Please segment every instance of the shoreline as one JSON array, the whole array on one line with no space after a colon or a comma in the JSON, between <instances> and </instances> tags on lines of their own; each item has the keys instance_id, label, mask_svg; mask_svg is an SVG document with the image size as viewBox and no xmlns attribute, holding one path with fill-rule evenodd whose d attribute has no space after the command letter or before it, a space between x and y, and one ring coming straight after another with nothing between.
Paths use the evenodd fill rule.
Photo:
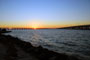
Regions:
<instances>
[{"instance_id":1,"label":"shoreline","mask_svg":"<svg viewBox=\"0 0 90 60\"><path fill-rule=\"evenodd\" d=\"M90 60L87 58L85 58L80 56L68 55L64 53L57 53L53 51L47 50L49 49L44 48L41 46L37 47L33 47L31 44L31 43L23 41L17 38L13 37L9 35L0 35L0 44L4 45L6 47L4 49L3 48L1 52L6 49L6 53L4 52L1 54L5 54L4 53L7 55L2 55L4 56L0 57L0 60L5 58L1 58L3 57L7 57L8 58L5 60L9 60L7 59L11 60L20 60L18 59L23 60L28 60L27 58L29 58L29 60ZM28 53L28 57L24 57L27 59L22 58L18 58L23 56L20 54L22 54L25 53L24 56L26 54L27 55ZM21 53L20 52L20 51L24 51ZM29 57L30 54L31 57ZM17 53L18 52L20 53ZM33 59L30 59L31 58Z\"/></svg>"}]
</instances>

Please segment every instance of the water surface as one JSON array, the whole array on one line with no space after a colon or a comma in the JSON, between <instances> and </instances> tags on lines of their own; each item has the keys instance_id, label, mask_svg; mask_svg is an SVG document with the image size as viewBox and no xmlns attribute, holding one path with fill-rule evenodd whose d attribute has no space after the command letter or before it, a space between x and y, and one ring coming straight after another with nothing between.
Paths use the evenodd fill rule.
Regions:
<instances>
[{"instance_id":1,"label":"water surface","mask_svg":"<svg viewBox=\"0 0 90 60\"><path fill-rule=\"evenodd\" d=\"M90 56L90 30L72 30L58 29L44 29L46 30L43 29L41 30L12 30L12 32L7 34L14 36L15 37L17 37L25 41L32 43L33 46L37 46L41 45L45 48L50 49L48 50L52 50L59 53L72 53L79 54L83 55Z\"/></svg>"}]
</instances>

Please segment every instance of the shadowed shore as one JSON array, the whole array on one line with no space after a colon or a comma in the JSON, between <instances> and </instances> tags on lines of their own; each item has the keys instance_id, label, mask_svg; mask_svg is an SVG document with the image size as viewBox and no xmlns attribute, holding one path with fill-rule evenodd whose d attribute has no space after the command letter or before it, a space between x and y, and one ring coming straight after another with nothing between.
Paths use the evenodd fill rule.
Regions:
<instances>
[{"instance_id":1,"label":"shadowed shore","mask_svg":"<svg viewBox=\"0 0 90 60\"><path fill-rule=\"evenodd\" d=\"M31 43L23 41L17 38L13 37L9 35L4 35L0 34L0 60L89 60L88 58L86 59L84 57L78 56L78 57L74 55L68 55L64 53L58 53L51 51L50 51L47 49L40 47L42 46L37 47L33 47L31 44Z\"/></svg>"}]
</instances>

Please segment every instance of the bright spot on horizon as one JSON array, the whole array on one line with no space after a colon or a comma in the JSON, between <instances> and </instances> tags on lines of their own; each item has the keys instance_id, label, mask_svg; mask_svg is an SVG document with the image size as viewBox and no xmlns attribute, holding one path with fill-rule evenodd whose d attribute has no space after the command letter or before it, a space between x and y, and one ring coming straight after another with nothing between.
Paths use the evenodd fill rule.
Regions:
<instances>
[{"instance_id":1,"label":"bright spot on horizon","mask_svg":"<svg viewBox=\"0 0 90 60\"><path fill-rule=\"evenodd\" d=\"M30 23L32 28L36 30L37 29L41 27L41 22L39 21L33 21Z\"/></svg>"},{"instance_id":2,"label":"bright spot on horizon","mask_svg":"<svg viewBox=\"0 0 90 60\"><path fill-rule=\"evenodd\" d=\"M36 25L32 26L33 29L35 30L39 27Z\"/></svg>"}]
</instances>

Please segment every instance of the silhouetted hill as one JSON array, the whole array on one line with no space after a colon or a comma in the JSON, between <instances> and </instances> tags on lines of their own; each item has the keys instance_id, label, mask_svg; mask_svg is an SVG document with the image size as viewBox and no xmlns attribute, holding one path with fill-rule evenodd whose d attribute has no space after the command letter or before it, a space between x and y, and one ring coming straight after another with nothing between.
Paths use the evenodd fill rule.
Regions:
<instances>
[{"instance_id":1,"label":"silhouetted hill","mask_svg":"<svg viewBox=\"0 0 90 60\"><path fill-rule=\"evenodd\" d=\"M79 25L77 26L72 26L60 28L57 29L72 29L83 30L90 30L90 25Z\"/></svg>"}]
</instances>

